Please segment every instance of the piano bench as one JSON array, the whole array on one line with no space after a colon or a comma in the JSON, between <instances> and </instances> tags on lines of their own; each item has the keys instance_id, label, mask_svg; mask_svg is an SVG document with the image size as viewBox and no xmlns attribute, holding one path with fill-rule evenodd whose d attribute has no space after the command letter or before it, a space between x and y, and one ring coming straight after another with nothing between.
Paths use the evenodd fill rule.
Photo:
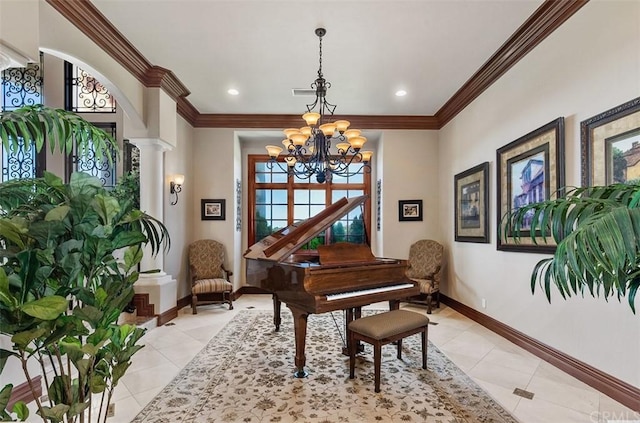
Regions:
<instances>
[{"instance_id":1,"label":"piano bench","mask_svg":"<svg viewBox=\"0 0 640 423\"><path fill-rule=\"evenodd\" d=\"M401 360L402 342L403 338L419 333L422 335L422 368L427 369L427 342L429 318L419 313L405 310L393 310L354 320L348 324L350 367L350 379L355 378L355 364L357 341L363 341L374 346L375 392L380 393L381 346L397 341L397 358Z\"/></svg>"}]
</instances>

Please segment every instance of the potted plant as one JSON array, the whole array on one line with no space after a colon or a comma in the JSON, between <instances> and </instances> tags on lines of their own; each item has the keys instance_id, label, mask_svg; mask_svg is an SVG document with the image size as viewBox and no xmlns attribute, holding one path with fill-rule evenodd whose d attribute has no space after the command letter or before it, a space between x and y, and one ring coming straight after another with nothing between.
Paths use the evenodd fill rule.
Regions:
<instances>
[{"instance_id":1,"label":"potted plant","mask_svg":"<svg viewBox=\"0 0 640 423\"><path fill-rule=\"evenodd\" d=\"M501 223L499 236L517 241L527 236L536 242L536 234L541 236L545 241L552 240L558 245L553 257L543 259L536 264L531 277L531 288L533 293L539 282L550 302L553 285L564 299L575 294L584 295L585 291L594 297L603 296L607 299L615 295L619 301L626 296L630 308L635 314L635 298L640 285L640 185L635 180L625 184L572 188L562 197L528 205L505 214ZM523 230L525 221L532 221L530 229Z\"/></svg>"},{"instance_id":2,"label":"potted plant","mask_svg":"<svg viewBox=\"0 0 640 423\"><path fill-rule=\"evenodd\" d=\"M44 422L75 422L106 421L108 407L114 389L130 364L132 355L143 347L137 343L145 331L132 325L117 323L120 313L133 297L133 285L138 278L137 265L142 257L142 245L149 242L155 255L162 246L169 247L168 233L161 222L137 209L131 196L118 197L105 189L97 178L81 173L74 173L68 184L49 172L42 178L15 180L0 184L0 333L11 338L12 350L0 349L0 374L10 357L21 365L32 392L37 392L29 362L38 362L49 400L44 404L36 397L37 413ZM92 145L99 153L117 145L108 135L72 113L36 105L0 115L0 137L5 147L17 146L16 139L23 139L25 149L34 142L38 150L44 146L44 136L62 152L69 151L74 138L81 148ZM0 417L4 420L27 420L29 411L24 403L17 402L11 410L5 410L13 387L7 384L0 392Z\"/></svg>"}]
</instances>

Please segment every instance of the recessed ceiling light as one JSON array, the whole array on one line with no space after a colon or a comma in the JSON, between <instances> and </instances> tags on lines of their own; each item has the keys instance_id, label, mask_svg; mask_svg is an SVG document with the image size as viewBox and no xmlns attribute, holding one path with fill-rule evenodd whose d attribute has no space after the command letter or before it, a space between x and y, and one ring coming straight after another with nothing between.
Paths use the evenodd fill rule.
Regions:
<instances>
[{"instance_id":1,"label":"recessed ceiling light","mask_svg":"<svg viewBox=\"0 0 640 423\"><path fill-rule=\"evenodd\" d=\"M239 91L236 89L232 89L234 88L227 90L228 94L236 96L237 95L239 95Z\"/></svg>"},{"instance_id":2,"label":"recessed ceiling light","mask_svg":"<svg viewBox=\"0 0 640 423\"><path fill-rule=\"evenodd\" d=\"M408 93L404 90L399 90L397 91L396 91L395 95L399 97L405 96Z\"/></svg>"}]
</instances>

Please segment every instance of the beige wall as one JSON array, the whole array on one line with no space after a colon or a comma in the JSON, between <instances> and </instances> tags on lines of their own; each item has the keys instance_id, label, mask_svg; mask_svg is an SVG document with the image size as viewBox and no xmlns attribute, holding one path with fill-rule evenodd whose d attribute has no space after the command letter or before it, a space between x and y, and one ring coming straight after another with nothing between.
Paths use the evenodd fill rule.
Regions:
<instances>
[{"instance_id":1,"label":"beige wall","mask_svg":"<svg viewBox=\"0 0 640 423\"><path fill-rule=\"evenodd\" d=\"M580 186L580 121L640 96L640 2L590 2L440 131L440 213L449 259L447 280L442 289L446 294L538 340L635 386L640 386L640 318L632 313L626 302L578 297L565 301L554 291L550 305L541 291L531 294L529 278L535 263L547 255L496 251L496 149L561 116L565 116L566 134L566 184ZM455 243L453 237L453 175L485 161L491 162L491 244ZM481 309L482 298L487 300L487 309Z\"/></svg>"}]
</instances>

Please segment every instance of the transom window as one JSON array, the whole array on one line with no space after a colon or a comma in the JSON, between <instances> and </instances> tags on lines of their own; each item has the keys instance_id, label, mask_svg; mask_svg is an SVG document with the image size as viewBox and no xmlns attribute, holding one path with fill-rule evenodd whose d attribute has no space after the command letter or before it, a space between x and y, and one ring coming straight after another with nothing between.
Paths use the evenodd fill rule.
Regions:
<instances>
[{"instance_id":1,"label":"transom window","mask_svg":"<svg viewBox=\"0 0 640 423\"><path fill-rule=\"evenodd\" d=\"M65 79L66 83L65 102L65 108L67 110L79 113L116 113L116 104L115 100L106 87L86 71L71 63L65 61Z\"/></svg>"},{"instance_id":2,"label":"transom window","mask_svg":"<svg viewBox=\"0 0 640 423\"><path fill-rule=\"evenodd\" d=\"M270 167L268 163L269 157L265 155L250 155L248 159L249 167L249 209L250 223L248 243L252 245L261 239L291 224L314 216L343 197L351 198L370 193L370 174L360 174L349 177L334 177L332 181L321 184L315 183L313 179L303 179L291 176L276 166ZM370 203L368 200L362 208L356 208L308 243L305 248L314 249L321 244L329 244L337 242L368 243L368 233L370 218Z\"/></svg>"}]
</instances>

